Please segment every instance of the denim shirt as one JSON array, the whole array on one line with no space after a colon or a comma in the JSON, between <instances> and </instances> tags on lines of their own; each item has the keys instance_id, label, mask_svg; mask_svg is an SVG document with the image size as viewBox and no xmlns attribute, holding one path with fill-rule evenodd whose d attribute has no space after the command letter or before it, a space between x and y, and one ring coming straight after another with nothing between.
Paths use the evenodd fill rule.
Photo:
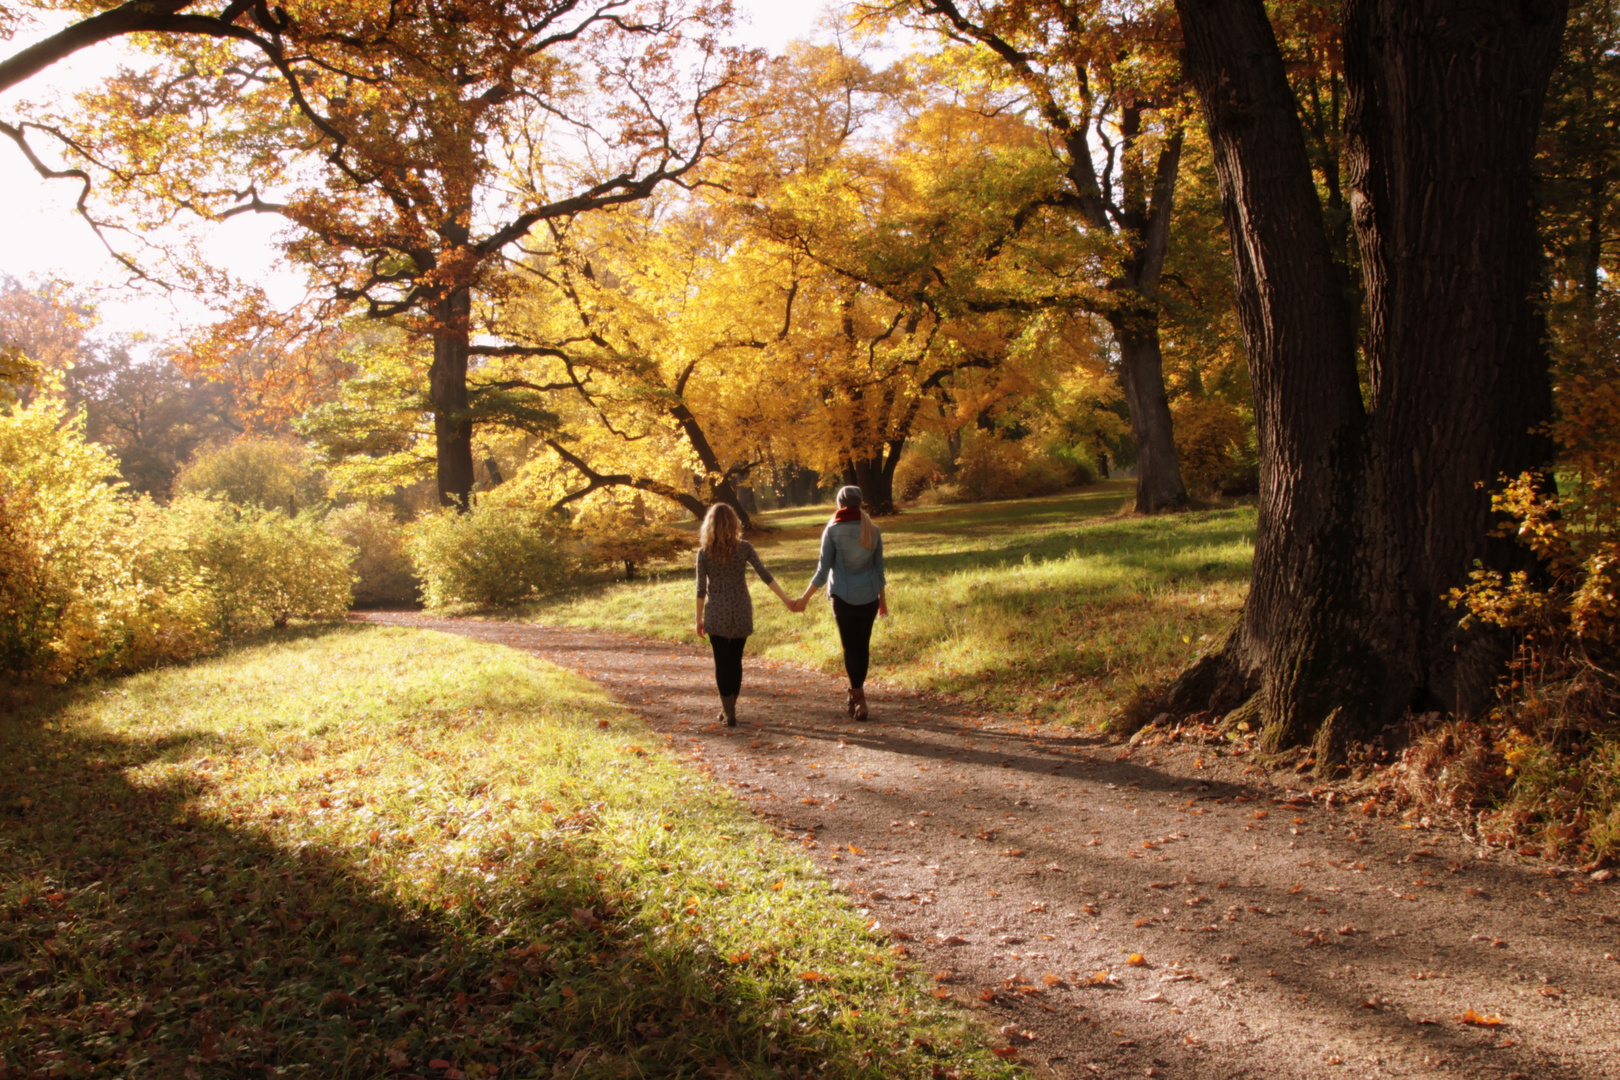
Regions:
<instances>
[{"instance_id":1,"label":"denim shirt","mask_svg":"<svg viewBox=\"0 0 1620 1080\"><path fill-rule=\"evenodd\" d=\"M850 604L861 605L876 602L886 583L883 566L883 549L881 532L877 534L874 546L870 551L860 546L861 522L831 523L824 531L821 542L819 565L811 584L814 588L826 583L830 573L832 582L828 589L829 597L835 596Z\"/></svg>"}]
</instances>

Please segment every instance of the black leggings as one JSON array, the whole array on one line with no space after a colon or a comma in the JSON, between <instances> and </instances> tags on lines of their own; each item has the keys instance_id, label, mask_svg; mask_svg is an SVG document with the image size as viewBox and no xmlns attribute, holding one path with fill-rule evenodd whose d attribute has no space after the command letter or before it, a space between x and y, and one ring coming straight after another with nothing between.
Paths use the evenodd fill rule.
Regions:
<instances>
[{"instance_id":1,"label":"black leggings","mask_svg":"<svg viewBox=\"0 0 1620 1080\"><path fill-rule=\"evenodd\" d=\"M879 605L878 601L857 605L848 603L834 595L832 603L842 645L845 668L852 688L863 689L870 660L870 640Z\"/></svg>"},{"instance_id":2,"label":"black leggings","mask_svg":"<svg viewBox=\"0 0 1620 1080\"><path fill-rule=\"evenodd\" d=\"M736 697L739 693L742 680L742 658L747 638L732 638L709 634L715 662L715 674L718 691L721 697Z\"/></svg>"}]
</instances>

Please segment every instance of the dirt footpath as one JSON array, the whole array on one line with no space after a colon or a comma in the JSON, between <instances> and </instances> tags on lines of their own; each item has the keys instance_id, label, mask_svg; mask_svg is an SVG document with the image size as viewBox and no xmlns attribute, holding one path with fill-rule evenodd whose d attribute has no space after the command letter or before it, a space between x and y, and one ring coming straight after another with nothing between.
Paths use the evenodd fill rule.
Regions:
<instances>
[{"instance_id":1,"label":"dirt footpath","mask_svg":"<svg viewBox=\"0 0 1620 1080\"><path fill-rule=\"evenodd\" d=\"M707 648L557 628L379 612L369 621L455 632L528 651L599 682L671 739L671 750L730 786L759 813L808 850L863 910L906 945L935 992L978 1011L1041 1072L1064 1077L1267 1078L1420 1077L1620 1078L1620 886L1481 851L1452 833L1401 827L1244 778L1240 762L1198 746L1133 751L873 683L873 721L859 726L843 717L841 680L792 665L747 659L738 729L719 727Z\"/></svg>"}]
</instances>

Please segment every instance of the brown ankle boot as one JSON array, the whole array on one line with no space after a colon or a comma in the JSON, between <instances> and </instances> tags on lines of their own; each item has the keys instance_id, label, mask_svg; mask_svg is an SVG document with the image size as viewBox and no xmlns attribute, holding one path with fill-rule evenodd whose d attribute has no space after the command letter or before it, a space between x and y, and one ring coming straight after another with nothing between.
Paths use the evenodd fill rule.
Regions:
<instances>
[{"instance_id":1,"label":"brown ankle boot","mask_svg":"<svg viewBox=\"0 0 1620 1080\"><path fill-rule=\"evenodd\" d=\"M870 717L864 689L855 689L850 691L853 703L852 717L857 721L865 721Z\"/></svg>"},{"instance_id":2,"label":"brown ankle boot","mask_svg":"<svg viewBox=\"0 0 1620 1080\"><path fill-rule=\"evenodd\" d=\"M735 707L737 699L736 695L721 698L722 710L721 717L727 727L735 727L737 723Z\"/></svg>"}]
</instances>

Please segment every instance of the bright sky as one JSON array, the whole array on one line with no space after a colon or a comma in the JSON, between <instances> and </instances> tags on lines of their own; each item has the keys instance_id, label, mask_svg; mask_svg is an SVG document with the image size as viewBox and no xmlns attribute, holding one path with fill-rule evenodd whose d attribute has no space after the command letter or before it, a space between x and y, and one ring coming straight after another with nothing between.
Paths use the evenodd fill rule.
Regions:
<instances>
[{"instance_id":1,"label":"bright sky","mask_svg":"<svg viewBox=\"0 0 1620 1080\"><path fill-rule=\"evenodd\" d=\"M121 332L165 338L200 312L183 297L173 298L120 288L127 276L73 209L79 186L72 180L42 181L8 139L0 139L0 273L26 280L62 278L83 289L96 289L105 326ZM744 22L738 32L744 43L776 52L792 40L814 35L823 8L812 0L733 0ZM0 117L14 118L17 101L40 98L90 84L117 64L116 46L104 45L78 53L0 97ZM209 258L217 258L239 275L248 276L256 265L270 268L277 257L269 242L279 224L272 219L244 215L218 227L208 241ZM22 37L0 44L0 55L9 55L28 42Z\"/></svg>"}]
</instances>

